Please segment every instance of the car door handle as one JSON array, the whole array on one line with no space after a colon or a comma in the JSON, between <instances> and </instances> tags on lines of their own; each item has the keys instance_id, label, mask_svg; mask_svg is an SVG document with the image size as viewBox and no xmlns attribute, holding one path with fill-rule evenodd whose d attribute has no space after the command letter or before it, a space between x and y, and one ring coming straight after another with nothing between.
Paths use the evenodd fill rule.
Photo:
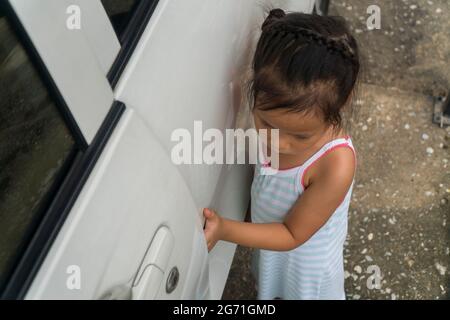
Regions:
<instances>
[{"instance_id":1,"label":"car door handle","mask_svg":"<svg viewBox=\"0 0 450 320\"><path fill-rule=\"evenodd\" d=\"M167 226L161 226L156 232L146 252L132 285L132 293L131 295L133 300L147 300L155 298L161 286L174 245L174 238L170 230Z\"/></svg>"}]
</instances>

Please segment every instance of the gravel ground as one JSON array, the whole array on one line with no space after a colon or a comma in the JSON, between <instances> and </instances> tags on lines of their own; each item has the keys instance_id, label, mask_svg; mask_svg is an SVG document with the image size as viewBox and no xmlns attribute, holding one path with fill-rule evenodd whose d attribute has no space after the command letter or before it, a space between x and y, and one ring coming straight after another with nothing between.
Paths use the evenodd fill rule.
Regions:
<instances>
[{"instance_id":1,"label":"gravel ground","mask_svg":"<svg viewBox=\"0 0 450 320\"><path fill-rule=\"evenodd\" d=\"M450 277L449 273L450 257L450 167L449 160L450 128L444 129L431 123L433 96L444 94L450 87L450 6L448 0L395 1L357 0L341 1L331 0L330 15L342 15L348 20L359 42L364 61L364 69L355 106L357 110L351 133L358 155L358 166L352 202L349 213L349 233L345 249L346 289L348 299L450 299ZM225 299L256 299L255 283L249 271L251 250L238 246L223 297ZM367 6L377 4L381 10L381 29L369 31L365 26ZM374 276L379 269L381 277L379 287Z\"/></svg>"}]
</instances>

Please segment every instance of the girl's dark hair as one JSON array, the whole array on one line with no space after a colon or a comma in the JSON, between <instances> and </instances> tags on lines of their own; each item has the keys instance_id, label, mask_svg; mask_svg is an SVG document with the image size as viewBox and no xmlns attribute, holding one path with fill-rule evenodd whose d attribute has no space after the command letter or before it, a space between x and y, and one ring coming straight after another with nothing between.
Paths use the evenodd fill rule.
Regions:
<instances>
[{"instance_id":1,"label":"girl's dark hair","mask_svg":"<svg viewBox=\"0 0 450 320\"><path fill-rule=\"evenodd\" d=\"M253 76L249 83L248 92L253 106L261 110L269 110L283 108L295 112L315 112L322 115L326 123L336 128L342 128L341 109L350 101L358 76L360 67L358 47L356 41L350 33L344 19L340 17L320 16L294 12L286 14L282 9L271 9L262 26L262 33L257 45L253 61Z\"/></svg>"}]
</instances>

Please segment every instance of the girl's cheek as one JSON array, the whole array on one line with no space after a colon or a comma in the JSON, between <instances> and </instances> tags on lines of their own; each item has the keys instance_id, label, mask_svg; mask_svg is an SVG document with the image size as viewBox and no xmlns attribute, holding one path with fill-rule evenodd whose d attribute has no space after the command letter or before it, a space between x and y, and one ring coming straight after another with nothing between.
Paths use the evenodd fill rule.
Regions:
<instances>
[{"instance_id":1,"label":"girl's cheek","mask_svg":"<svg viewBox=\"0 0 450 320\"><path fill-rule=\"evenodd\" d=\"M278 150L283 153L289 152L291 148L291 144L288 139L282 136L280 136L278 142Z\"/></svg>"}]
</instances>

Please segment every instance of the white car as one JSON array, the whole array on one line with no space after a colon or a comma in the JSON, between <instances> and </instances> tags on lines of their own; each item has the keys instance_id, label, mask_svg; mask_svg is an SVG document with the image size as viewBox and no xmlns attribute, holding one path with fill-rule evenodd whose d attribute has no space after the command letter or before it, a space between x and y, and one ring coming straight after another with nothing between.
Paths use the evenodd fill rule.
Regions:
<instances>
[{"instance_id":1,"label":"white car","mask_svg":"<svg viewBox=\"0 0 450 320\"><path fill-rule=\"evenodd\" d=\"M252 167L245 165L175 165L171 159L171 133L178 128L192 129L195 120L201 120L204 127L223 129L239 126L238 115L242 109L242 82L248 69L266 6L280 7L287 10L312 12L315 2L311 0L159 0L2 0L0 18L0 291L3 299L220 299L236 247L233 243L221 242L208 254L204 237L202 207L212 207L229 218L243 220L248 206Z\"/></svg>"}]
</instances>

